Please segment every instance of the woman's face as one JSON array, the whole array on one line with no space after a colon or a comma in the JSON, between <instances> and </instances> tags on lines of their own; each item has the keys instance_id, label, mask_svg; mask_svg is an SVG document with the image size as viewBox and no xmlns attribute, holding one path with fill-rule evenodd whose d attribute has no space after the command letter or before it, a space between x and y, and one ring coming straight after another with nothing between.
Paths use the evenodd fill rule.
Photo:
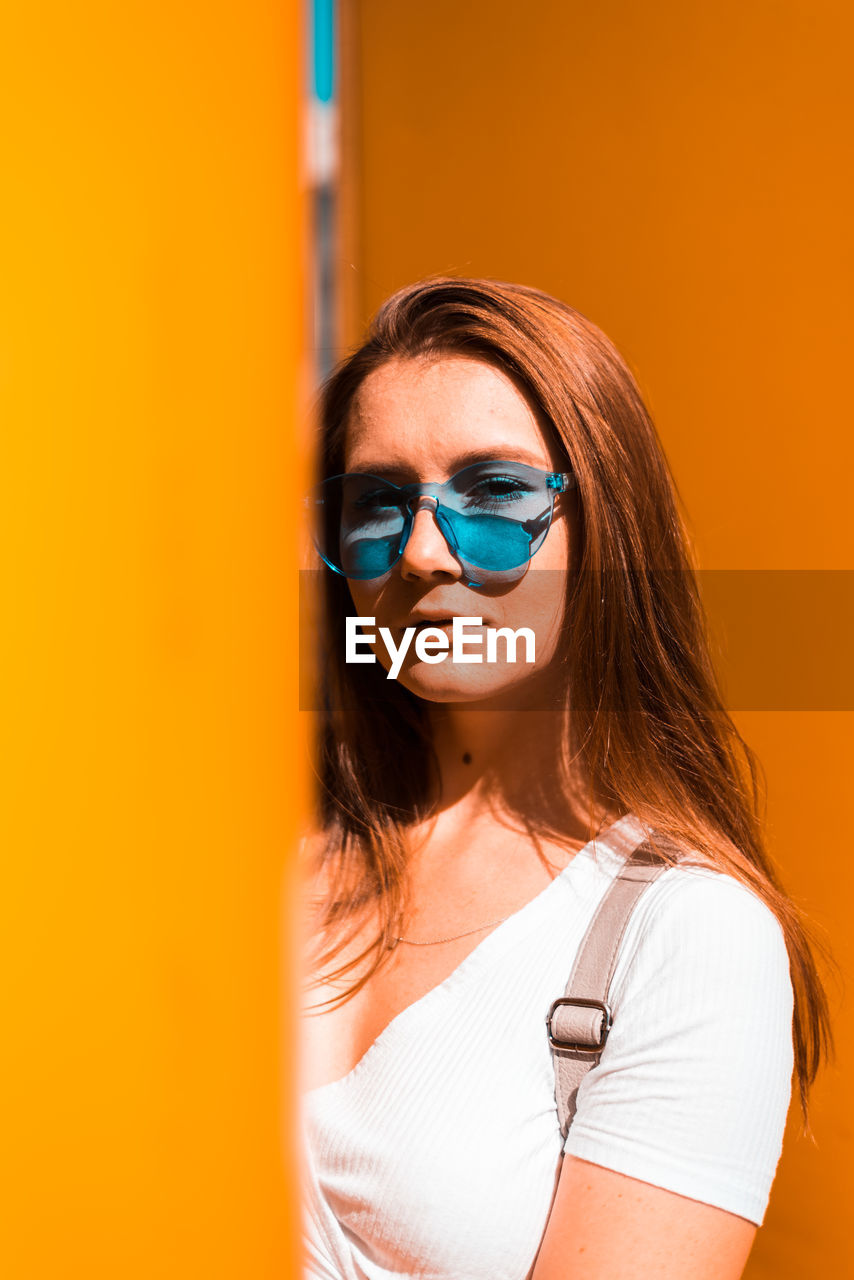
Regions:
<instances>
[{"instance_id":1,"label":"woman's face","mask_svg":"<svg viewBox=\"0 0 854 1280\"><path fill-rule=\"evenodd\" d=\"M356 615L375 618L375 632L388 627L395 647L400 648L406 628L417 627L396 678L414 694L433 703L525 704L525 686L542 673L554 655L562 619L570 558L567 494L557 494L549 533L523 573L513 583L489 581L475 588L436 524L433 502L418 507L402 557L381 579L347 580ZM532 408L504 372L480 359L449 355L391 359L365 378L352 404L346 432L345 471L383 475L396 485L445 481L473 462L494 459L518 461L550 473L567 471L566 462L542 429ZM536 636L534 664L525 663L525 643L519 641L515 663L507 660L507 646L496 643L497 662L455 663L450 652L443 662L428 663L417 656L414 640L428 625L451 637L454 617L482 618L483 627L466 626L466 635L483 639L480 647L472 643L467 651L486 655L486 628L530 628ZM387 672L393 662L379 637L374 650Z\"/></svg>"}]
</instances>

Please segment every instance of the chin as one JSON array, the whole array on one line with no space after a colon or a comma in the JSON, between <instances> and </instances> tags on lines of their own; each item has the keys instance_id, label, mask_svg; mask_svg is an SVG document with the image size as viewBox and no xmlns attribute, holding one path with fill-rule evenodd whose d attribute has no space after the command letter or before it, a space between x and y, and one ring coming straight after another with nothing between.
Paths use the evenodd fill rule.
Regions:
<instances>
[{"instance_id":1,"label":"chin","mask_svg":"<svg viewBox=\"0 0 854 1280\"><path fill-rule=\"evenodd\" d=\"M534 674L530 671L520 675L518 669L510 667L491 667L485 670L470 667L463 671L443 664L430 665L417 662L407 669L405 665L397 678L399 683L420 699L437 704L493 704L496 708L512 704L534 707L533 693L540 683L532 678Z\"/></svg>"}]
</instances>

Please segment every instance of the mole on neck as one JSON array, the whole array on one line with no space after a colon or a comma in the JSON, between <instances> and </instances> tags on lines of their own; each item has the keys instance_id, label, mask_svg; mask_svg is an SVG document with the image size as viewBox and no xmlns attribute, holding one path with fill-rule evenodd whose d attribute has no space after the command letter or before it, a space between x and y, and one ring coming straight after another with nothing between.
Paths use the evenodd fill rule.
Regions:
<instances>
[{"instance_id":1,"label":"mole on neck","mask_svg":"<svg viewBox=\"0 0 854 1280\"><path fill-rule=\"evenodd\" d=\"M472 760L472 756L470 752L467 751L463 753L462 760L463 764L471 764Z\"/></svg>"}]
</instances>

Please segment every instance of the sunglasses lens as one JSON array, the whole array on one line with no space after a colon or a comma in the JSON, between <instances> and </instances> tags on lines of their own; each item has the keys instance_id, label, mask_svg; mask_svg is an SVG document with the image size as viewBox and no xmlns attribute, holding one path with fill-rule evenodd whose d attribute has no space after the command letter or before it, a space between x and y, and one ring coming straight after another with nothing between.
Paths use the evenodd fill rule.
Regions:
<instances>
[{"instance_id":1,"label":"sunglasses lens","mask_svg":"<svg viewBox=\"0 0 854 1280\"><path fill-rule=\"evenodd\" d=\"M447 511L446 518L453 532L460 557L469 563L485 570L500 571L513 568L527 561L530 557L531 538L520 523L514 520L492 515L464 514Z\"/></svg>"},{"instance_id":2,"label":"sunglasses lens","mask_svg":"<svg viewBox=\"0 0 854 1280\"><path fill-rule=\"evenodd\" d=\"M550 524L553 496L548 487L545 473L520 463L488 462L466 468L449 482L442 506L455 538L460 557L470 564L487 571L500 572L524 565L541 545Z\"/></svg>"},{"instance_id":3,"label":"sunglasses lens","mask_svg":"<svg viewBox=\"0 0 854 1280\"><path fill-rule=\"evenodd\" d=\"M348 578L365 580L383 576L397 560L405 528L405 515L399 499L399 490L379 478L367 475L353 474L328 479L315 490L314 503L316 520L314 534L317 547L325 561Z\"/></svg>"}]
</instances>

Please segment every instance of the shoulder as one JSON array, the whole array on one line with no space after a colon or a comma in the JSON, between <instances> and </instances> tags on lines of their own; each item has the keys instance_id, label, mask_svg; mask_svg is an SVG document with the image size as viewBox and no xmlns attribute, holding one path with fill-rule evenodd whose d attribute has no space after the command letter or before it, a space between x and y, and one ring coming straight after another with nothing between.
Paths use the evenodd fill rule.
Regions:
<instances>
[{"instance_id":1,"label":"shoulder","mask_svg":"<svg viewBox=\"0 0 854 1280\"><path fill-rule=\"evenodd\" d=\"M626 925L611 990L615 1000L628 983L636 990L648 979L656 983L705 978L714 967L722 982L726 973L737 975L741 965L749 970L740 976L749 984L758 973L764 979L774 978L779 986L789 992L789 961L785 938L779 920L767 902L750 886L714 866L694 850L684 849L677 864L669 867L644 890ZM604 893L625 865L625 861L647 830L631 814L614 826L596 851L597 877Z\"/></svg>"},{"instance_id":2,"label":"shoulder","mask_svg":"<svg viewBox=\"0 0 854 1280\"><path fill-rule=\"evenodd\" d=\"M614 1024L609 1041L610 1062L604 1057L605 1070L642 1070L672 1097L681 1096L687 1110L701 1105L740 1113L734 1097L768 1115L772 1127L785 1117L793 1062L792 1029L793 997L788 954L782 930L773 912L752 890L730 876L711 870L677 866L666 871L645 893L627 929L611 988Z\"/></svg>"},{"instance_id":3,"label":"shoulder","mask_svg":"<svg viewBox=\"0 0 854 1280\"><path fill-rule=\"evenodd\" d=\"M671 971L676 981L680 966L700 977L710 978L713 967L720 980L725 974L739 975L747 985L758 972L764 981L772 981L789 989L789 960L783 932L776 915L755 891L728 874L706 867L672 866L646 890L627 927L619 970L615 975L615 983L628 979L630 966L639 964L643 972L654 972L659 979Z\"/></svg>"}]
</instances>

